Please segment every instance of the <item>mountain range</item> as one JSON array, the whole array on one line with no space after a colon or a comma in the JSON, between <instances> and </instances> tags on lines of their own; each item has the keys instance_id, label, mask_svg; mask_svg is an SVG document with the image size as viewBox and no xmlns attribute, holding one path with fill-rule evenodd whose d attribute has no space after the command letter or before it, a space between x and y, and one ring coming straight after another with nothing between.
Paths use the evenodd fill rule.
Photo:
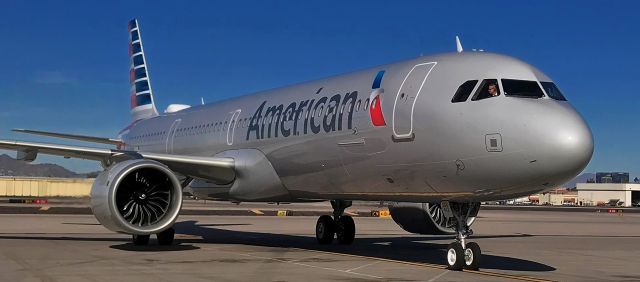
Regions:
<instances>
[{"instance_id":1,"label":"mountain range","mask_svg":"<svg viewBox=\"0 0 640 282\"><path fill-rule=\"evenodd\" d=\"M59 165L46 163L44 164L34 164L17 160L5 154L0 155L0 177L5 176L18 176L41 177L75 178L88 178L95 177L98 172L94 172L81 174L67 169Z\"/></svg>"}]
</instances>

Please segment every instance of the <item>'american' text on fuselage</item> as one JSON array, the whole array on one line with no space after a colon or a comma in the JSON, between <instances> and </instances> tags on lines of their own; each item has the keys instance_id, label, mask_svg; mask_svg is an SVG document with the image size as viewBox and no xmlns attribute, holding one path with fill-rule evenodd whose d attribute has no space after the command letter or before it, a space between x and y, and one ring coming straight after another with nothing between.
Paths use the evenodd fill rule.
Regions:
<instances>
[{"instance_id":1,"label":"'american' text on fuselage","mask_svg":"<svg viewBox=\"0 0 640 282\"><path fill-rule=\"evenodd\" d=\"M310 133L317 134L322 130L327 133L335 131L339 131L343 129L343 118L346 110L347 114L347 129L352 129L353 125L353 114L358 95L357 90L344 95L336 94L331 97L322 97L318 99L305 100L298 103L292 102L285 108L283 104L271 106L265 109L266 101L261 104L251 118L246 137L248 141L254 131L256 140L268 138L275 138L279 136L286 137ZM299 122L304 117L303 125L299 129ZM322 115L322 120L318 121Z\"/></svg>"}]
</instances>

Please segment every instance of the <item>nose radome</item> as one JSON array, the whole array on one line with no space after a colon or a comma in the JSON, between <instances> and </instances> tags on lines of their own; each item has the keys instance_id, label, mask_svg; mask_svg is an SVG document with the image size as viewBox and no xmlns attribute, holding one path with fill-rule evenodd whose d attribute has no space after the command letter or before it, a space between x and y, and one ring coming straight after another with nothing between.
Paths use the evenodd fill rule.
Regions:
<instances>
[{"instance_id":1,"label":"nose radome","mask_svg":"<svg viewBox=\"0 0 640 282\"><path fill-rule=\"evenodd\" d=\"M591 159L594 148L593 137L590 129L582 117L574 109L565 109L567 110L560 114L550 127L549 135L551 134L550 138L555 146L548 151L549 157L553 161L549 164L557 174L565 174L570 178L581 172L587 165Z\"/></svg>"},{"instance_id":2,"label":"nose radome","mask_svg":"<svg viewBox=\"0 0 640 282\"><path fill-rule=\"evenodd\" d=\"M559 141L560 150L565 151L562 155L567 157L570 161L574 162L576 167L583 167L587 165L591 158L594 150L593 139L592 133L586 123L581 119L578 121L565 124L566 128L559 135L560 140Z\"/></svg>"}]
</instances>

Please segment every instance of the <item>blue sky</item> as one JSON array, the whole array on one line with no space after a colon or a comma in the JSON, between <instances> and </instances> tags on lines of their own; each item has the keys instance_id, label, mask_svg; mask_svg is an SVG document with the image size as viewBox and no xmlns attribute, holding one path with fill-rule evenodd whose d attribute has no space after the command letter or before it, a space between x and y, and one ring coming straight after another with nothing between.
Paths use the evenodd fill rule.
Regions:
<instances>
[{"instance_id":1,"label":"blue sky","mask_svg":"<svg viewBox=\"0 0 640 282\"><path fill-rule=\"evenodd\" d=\"M45 140L9 132L11 128L27 128L112 137L129 122L128 86L127 21L135 17L139 19L155 96L161 110L171 103L197 104L202 96L207 103L248 93L432 53L455 51L454 36L459 34L466 49L476 48L518 57L541 69L556 81L570 101L586 119L594 132L596 147L594 156L586 171L629 171L633 177L640 176L640 154L638 150L640 111L638 83L640 76L640 22L638 1L449 1L438 3L427 1L258 1L183 1L179 3L161 3L157 1L20 1L4 0L0 12L0 106L0 139ZM89 171L99 169L95 163L40 156L39 162L55 162L77 171Z\"/></svg>"}]
</instances>

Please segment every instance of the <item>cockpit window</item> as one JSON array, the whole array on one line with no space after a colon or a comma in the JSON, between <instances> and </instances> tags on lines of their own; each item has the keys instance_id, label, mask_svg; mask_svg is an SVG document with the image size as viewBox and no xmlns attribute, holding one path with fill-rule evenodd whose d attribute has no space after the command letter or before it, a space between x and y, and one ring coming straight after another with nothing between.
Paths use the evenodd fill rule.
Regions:
<instances>
[{"instance_id":1,"label":"cockpit window","mask_svg":"<svg viewBox=\"0 0 640 282\"><path fill-rule=\"evenodd\" d=\"M552 82L543 82L541 81L540 83L549 97L553 99L563 101L567 101L563 94L561 92L556 85Z\"/></svg>"},{"instance_id":2,"label":"cockpit window","mask_svg":"<svg viewBox=\"0 0 640 282\"><path fill-rule=\"evenodd\" d=\"M483 80L475 94L475 95L472 99L472 101L481 100L483 99L495 97L500 95L500 90L499 88L497 79L486 79L484 80Z\"/></svg>"},{"instance_id":3,"label":"cockpit window","mask_svg":"<svg viewBox=\"0 0 640 282\"><path fill-rule=\"evenodd\" d=\"M521 80L509 79L502 79L502 84L506 96L522 97L529 98L540 98L544 96L542 89L540 87L536 81Z\"/></svg>"},{"instance_id":4,"label":"cockpit window","mask_svg":"<svg viewBox=\"0 0 640 282\"><path fill-rule=\"evenodd\" d=\"M451 101L452 103L463 102L467 100L476 85L478 81L479 80L469 80L460 85Z\"/></svg>"}]
</instances>

